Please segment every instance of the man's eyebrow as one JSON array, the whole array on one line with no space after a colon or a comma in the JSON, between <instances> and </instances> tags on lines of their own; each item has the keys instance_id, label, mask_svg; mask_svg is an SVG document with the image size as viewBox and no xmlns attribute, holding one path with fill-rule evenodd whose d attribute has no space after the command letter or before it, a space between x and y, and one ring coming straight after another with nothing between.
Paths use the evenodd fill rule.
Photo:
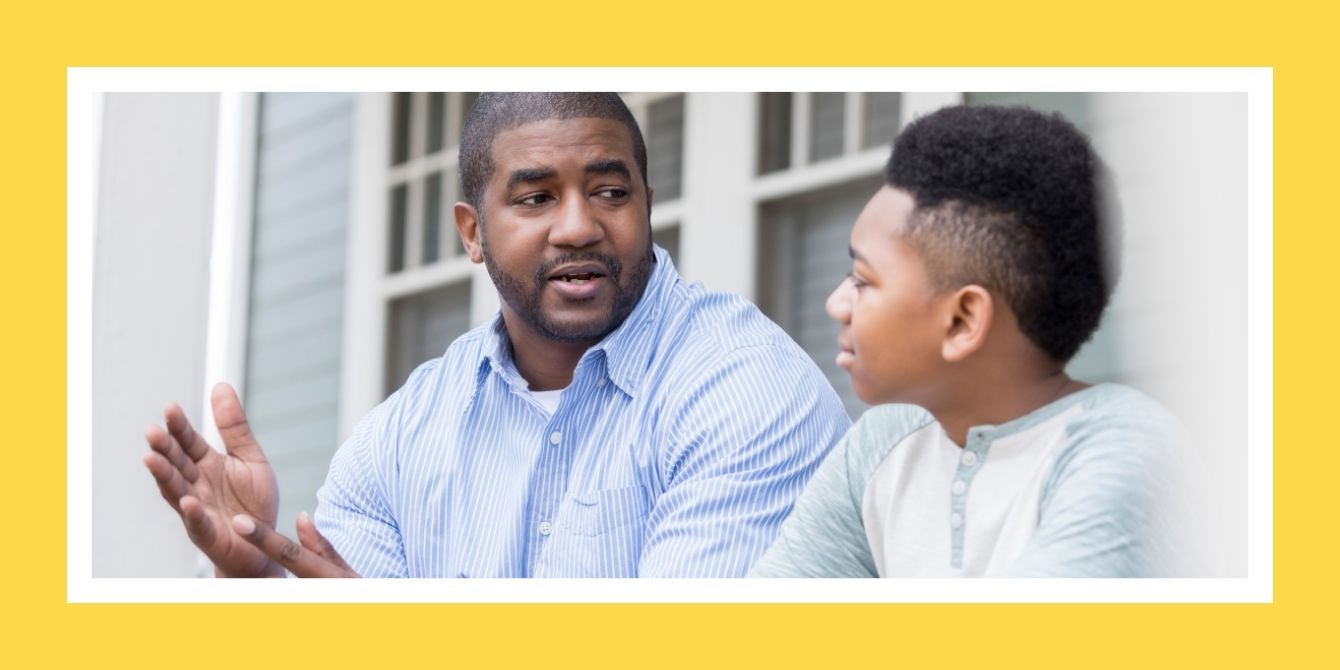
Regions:
<instances>
[{"instance_id":1,"label":"man's eyebrow","mask_svg":"<svg viewBox=\"0 0 1340 670\"><path fill-rule=\"evenodd\" d=\"M625 162L619 159L608 159L591 162L587 164L584 171L589 175L594 174L617 174L627 179L631 179L631 172Z\"/></svg>"},{"instance_id":2,"label":"man's eyebrow","mask_svg":"<svg viewBox=\"0 0 1340 670\"><path fill-rule=\"evenodd\" d=\"M510 174L507 183L507 189L511 189L519 184L539 182L552 177L557 173L553 168L523 168L514 171Z\"/></svg>"}]
</instances>

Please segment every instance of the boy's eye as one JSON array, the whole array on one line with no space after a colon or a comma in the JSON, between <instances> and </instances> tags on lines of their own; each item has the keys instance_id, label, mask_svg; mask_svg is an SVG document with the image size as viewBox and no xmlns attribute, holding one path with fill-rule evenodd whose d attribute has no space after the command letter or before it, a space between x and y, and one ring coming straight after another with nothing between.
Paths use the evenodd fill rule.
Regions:
<instances>
[{"instance_id":1,"label":"boy's eye","mask_svg":"<svg viewBox=\"0 0 1340 670\"><path fill-rule=\"evenodd\" d=\"M859 290L860 289L866 286L866 283L857 277L853 272L849 272L846 278L851 283L853 287Z\"/></svg>"}]
</instances>

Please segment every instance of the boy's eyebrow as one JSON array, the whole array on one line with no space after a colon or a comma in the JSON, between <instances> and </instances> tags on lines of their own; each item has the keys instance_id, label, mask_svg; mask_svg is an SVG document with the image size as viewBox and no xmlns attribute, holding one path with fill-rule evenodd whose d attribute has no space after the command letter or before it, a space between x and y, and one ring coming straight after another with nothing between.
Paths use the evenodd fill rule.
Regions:
<instances>
[{"instance_id":1,"label":"boy's eyebrow","mask_svg":"<svg viewBox=\"0 0 1340 670\"><path fill-rule=\"evenodd\" d=\"M855 260L869 265L868 261L864 257L864 256L853 247L849 246L849 254L851 258Z\"/></svg>"},{"instance_id":2,"label":"boy's eyebrow","mask_svg":"<svg viewBox=\"0 0 1340 670\"><path fill-rule=\"evenodd\" d=\"M631 172L625 162L619 159L606 159L592 162L587 164L585 168L586 174L617 174L627 179L631 179Z\"/></svg>"},{"instance_id":3,"label":"boy's eyebrow","mask_svg":"<svg viewBox=\"0 0 1340 670\"><path fill-rule=\"evenodd\" d=\"M552 177L557 173L553 168L523 168L514 171L510 174L507 183L507 189L511 189L519 184L539 182Z\"/></svg>"}]
</instances>

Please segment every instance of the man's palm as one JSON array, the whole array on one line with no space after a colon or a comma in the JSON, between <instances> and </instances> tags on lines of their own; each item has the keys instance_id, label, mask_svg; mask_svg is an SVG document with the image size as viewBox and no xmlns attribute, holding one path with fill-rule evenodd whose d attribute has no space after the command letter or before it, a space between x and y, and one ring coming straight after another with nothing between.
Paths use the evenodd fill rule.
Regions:
<instances>
[{"instance_id":1,"label":"man's palm","mask_svg":"<svg viewBox=\"0 0 1340 670\"><path fill-rule=\"evenodd\" d=\"M278 507L278 487L274 472L252 435L235 392L226 383L214 387L211 399L214 413L227 453L221 453L209 447L191 425L180 408L174 404L165 409L167 432L155 425L146 429L146 439L153 450L144 457L145 464L156 479L163 497L180 515L191 539L213 562L221 576L282 576L282 568L232 529L231 519L238 514L245 514L270 527L275 525Z\"/></svg>"}]
</instances>

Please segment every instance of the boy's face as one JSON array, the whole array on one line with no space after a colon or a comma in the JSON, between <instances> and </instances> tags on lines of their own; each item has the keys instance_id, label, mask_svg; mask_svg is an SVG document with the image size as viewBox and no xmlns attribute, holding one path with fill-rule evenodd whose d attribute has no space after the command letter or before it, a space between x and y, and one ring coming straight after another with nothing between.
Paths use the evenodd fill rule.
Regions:
<instances>
[{"instance_id":1,"label":"boy's face","mask_svg":"<svg viewBox=\"0 0 1340 670\"><path fill-rule=\"evenodd\" d=\"M849 241L853 261L852 272L831 294L826 304L829 315L840 324L837 364L849 372L853 389L867 403L909 402L922 405L944 366L941 349L948 325L928 280L919 252L901 237L906 222L915 205L910 194L886 185L870 200L858 218Z\"/></svg>"}]
</instances>

